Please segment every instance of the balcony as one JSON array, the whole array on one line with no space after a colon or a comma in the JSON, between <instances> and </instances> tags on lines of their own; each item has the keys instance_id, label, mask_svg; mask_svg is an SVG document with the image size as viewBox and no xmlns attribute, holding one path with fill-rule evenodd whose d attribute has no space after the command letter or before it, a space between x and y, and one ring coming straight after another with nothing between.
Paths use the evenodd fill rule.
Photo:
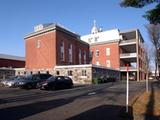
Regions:
<instances>
[{"instance_id":1,"label":"balcony","mask_svg":"<svg viewBox=\"0 0 160 120\"><path fill-rule=\"evenodd\" d=\"M133 66L129 66L128 70L131 71L137 71L137 68ZM120 71L127 71L127 67L120 67Z\"/></svg>"},{"instance_id":2,"label":"balcony","mask_svg":"<svg viewBox=\"0 0 160 120\"><path fill-rule=\"evenodd\" d=\"M119 45L122 46L127 45L136 44L136 39L132 39L130 40L121 40Z\"/></svg>"},{"instance_id":3,"label":"balcony","mask_svg":"<svg viewBox=\"0 0 160 120\"><path fill-rule=\"evenodd\" d=\"M121 55L120 53L120 58L136 58L137 57L137 53L122 53Z\"/></svg>"}]
</instances>

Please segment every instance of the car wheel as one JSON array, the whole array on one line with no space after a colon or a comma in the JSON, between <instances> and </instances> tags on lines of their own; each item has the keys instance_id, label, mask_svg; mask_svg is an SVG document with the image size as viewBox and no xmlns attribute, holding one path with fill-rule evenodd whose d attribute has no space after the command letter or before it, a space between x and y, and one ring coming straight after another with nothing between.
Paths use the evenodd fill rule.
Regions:
<instances>
[{"instance_id":1,"label":"car wheel","mask_svg":"<svg viewBox=\"0 0 160 120\"><path fill-rule=\"evenodd\" d=\"M56 88L57 87L53 86L52 85L51 90L56 90Z\"/></svg>"},{"instance_id":2,"label":"car wheel","mask_svg":"<svg viewBox=\"0 0 160 120\"><path fill-rule=\"evenodd\" d=\"M31 89L33 87L31 85L27 85L27 89Z\"/></svg>"}]
</instances>

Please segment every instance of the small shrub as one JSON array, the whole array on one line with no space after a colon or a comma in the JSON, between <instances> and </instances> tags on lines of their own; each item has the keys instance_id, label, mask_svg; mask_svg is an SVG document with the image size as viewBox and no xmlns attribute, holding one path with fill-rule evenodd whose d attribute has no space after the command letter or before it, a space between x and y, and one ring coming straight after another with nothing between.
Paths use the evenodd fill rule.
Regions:
<instances>
[{"instance_id":1,"label":"small shrub","mask_svg":"<svg viewBox=\"0 0 160 120\"><path fill-rule=\"evenodd\" d=\"M92 83L94 84L98 84L103 83L103 79L99 77L96 77L92 79Z\"/></svg>"}]
</instances>

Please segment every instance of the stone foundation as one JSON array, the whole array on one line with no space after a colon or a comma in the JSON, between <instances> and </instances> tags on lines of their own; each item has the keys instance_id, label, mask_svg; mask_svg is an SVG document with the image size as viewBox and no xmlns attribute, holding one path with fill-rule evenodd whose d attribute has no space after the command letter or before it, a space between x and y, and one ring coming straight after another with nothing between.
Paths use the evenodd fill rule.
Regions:
<instances>
[{"instance_id":1,"label":"stone foundation","mask_svg":"<svg viewBox=\"0 0 160 120\"><path fill-rule=\"evenodd\" d=\"M110 69L105 67L98 66L90 64L85 64L87 65L69 65L59 66L55 66L55 68L53 69L41 69L29 71L28 70L27 74L32 74L30 73L34 74L39 72L40 73L47 73L47 71L50 75L51 74L55 76L68 76L73 79L74 84L92 84L92 80L93 78L106 76L112 78L116 78L114 79L119 80L119 71L114 69Z\"/></svg>"}]
</instances>

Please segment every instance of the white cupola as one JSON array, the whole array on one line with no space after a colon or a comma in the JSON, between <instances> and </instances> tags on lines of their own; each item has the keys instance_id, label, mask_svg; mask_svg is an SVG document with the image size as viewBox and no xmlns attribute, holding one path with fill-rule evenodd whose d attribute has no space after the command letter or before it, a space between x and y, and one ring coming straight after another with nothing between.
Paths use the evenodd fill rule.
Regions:
<instances>
[{"instance_id":1,"label":"white cupola","mask_svg":"<svg viewBox=\"0 0 160 120\"><path fill-rule=\"evenodd\" d=\"M98 33L98 28L96 26L96 21L94 19L93 23L94 21L94 24L91 31L91 34L95 34Z\"/></svg>"}]
</instances>

